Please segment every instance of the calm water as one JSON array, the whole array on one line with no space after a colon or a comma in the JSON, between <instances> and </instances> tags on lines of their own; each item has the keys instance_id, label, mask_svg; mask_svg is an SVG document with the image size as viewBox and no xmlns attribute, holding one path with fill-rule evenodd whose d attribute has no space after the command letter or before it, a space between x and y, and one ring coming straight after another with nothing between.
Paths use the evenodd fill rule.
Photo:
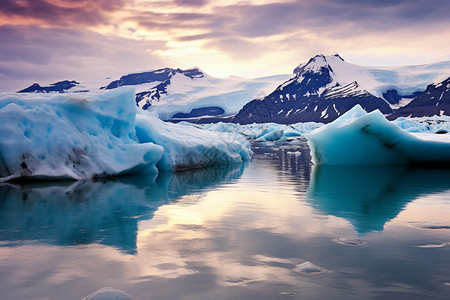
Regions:
<instances>
[{"instance_id":1,"label":"calm water","mask_svg":"<svg viewBox=\"0 0 450 300\"><path fill-rule=\"evenodd\" d=\"M175 175L163 174L156 178L124 178L106 181L0 186L0 299L81 299L102 287L111 286L124 290L136 299L445 299L450 295L450 171L409 169L404 167L331 167L314 168L310 163L309 150L305 142L292 144L255 145L254 160L249 164L187 172Z\"/></svg>"}]
</instances>

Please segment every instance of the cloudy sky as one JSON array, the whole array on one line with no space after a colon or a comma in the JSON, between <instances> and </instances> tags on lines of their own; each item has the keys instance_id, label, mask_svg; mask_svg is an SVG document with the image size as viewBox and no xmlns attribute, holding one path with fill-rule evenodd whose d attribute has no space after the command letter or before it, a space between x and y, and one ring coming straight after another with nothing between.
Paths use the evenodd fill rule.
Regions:
<instances>
[{"instance_id":1,"label":"cloudy sky","mask_svg":"<svg viewBox=\"0 0 450 300\"><path fill-rule=\"evenodd\" d=\"M222 77L230 75L253 77L292 72L293 68L316 54L340 54L346 61L366 65L408 65L450 60L450 1L444 0L252 0L248 1L176 0L161 1L157 0L0 0L0 91L13 91L29 86L32 82L48 83L64 79L72 79L84 82L109 78L115 79L126 73L159 68L167 66L185 68L197 66L213 76Z\"/></svg>"}]
</instances>

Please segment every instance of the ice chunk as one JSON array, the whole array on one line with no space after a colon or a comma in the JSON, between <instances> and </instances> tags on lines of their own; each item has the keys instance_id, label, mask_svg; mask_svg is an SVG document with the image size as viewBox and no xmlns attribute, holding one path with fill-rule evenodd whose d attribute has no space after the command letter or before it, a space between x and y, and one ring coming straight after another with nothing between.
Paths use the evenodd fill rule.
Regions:
<instances>
[{"instance_id":1,"label":"ice chunk","mask_svg":"<svg viewBox=\"0 0 450 300\"><path fill-rule=\"evenodd\" d=\"M330 272L330 271L322 267L316 265L310 262L304 262L304 263L296 265L296 266L293 270L297 272L306 274L310 275L314 274L318 274L326 272Z\"/></svg>"},{"instance_id":2,"label":"ice chunk","mask_svg":"<svg viewBox=\"0 0 450 300\"><path fill-rule=\"evenodd\" d=\"M436 135L427 138L415 136L403 130L398 126L386 120L382 113L378 111L367 113L358 105L333 122L311 132L307 137L311 150L312 159L315 164L330 165L411 164L450 164L450 143Z\"/></svg>"},{"instance_id":3,"label":"ice chunk","mask_svg":"<svg viewBox=\"0 0 450 300\"><path fill-rule=\"evenodd\" d=\"M165 149L162 158L157 164L158 169L167 170L180 170L192 168L197 168L219 164L230 163L236 163L250 160L252 153L248 141L241 135L230 133L222 133L199 129L195 127L178 124L167 123L163 122L148 112L143 111L137 116L136 127L137 137L141 143L154 143L160 145Z\"/></svg>"},{"instance_id":4,"label":"ice chunk","mask_svg":"<svg viewBox=\"0 0 450 300\"><path fill-rule=\"evenodd\" d=\"M122 290L110 287L104 287L84 298L83 300L130 300L132 299L127 293Z\"/></svg>"},{"instance_id":5,"label":"ice chunk","mask_svg":"<svg viewBox=\"0 0 450 300\"><path fill-rule=\"evenodd\" d=\"M285 130L279 129L271 131L270 131L257 139L255 140L258 141L273 141L278 140L283 137L284 131Z\"/></svg>"},{"instance_id":6,"label":"ice chunk","mask_svg":"<svg viewBox=\"0 0 450 300\"><path fill-rule=\"evenodd\" d=\"M134 101L134 89L125 88L107 92L100 92L57 95L38 94L0 94L0 119L2 123L0 127L0 181L18 178L41 178L84 179L99 176L115 175L137 171L157 172L155 165L162 155L163 148L152 143L140 144L135 135L135 118L137 111Z\"/></svg>"},{"instance_id":7,"label":"ice chunk","mask_svg":"<svg viewBox=\"0 0 450 300\"><path fill-rule=\"evenodd\" d=\"M322 123L309 122L305 123L298 123L290 125L271 123L260 123L248 124L244 125L232 123L224 123L222 122L210 124L193 124L185 122L179 122L186 125L209 130L213 131L224 132L231 132L238 133L243 135L249 139L257 139L269 134L274 131L283 130L283 137L300 137L323 125Z\"/></svg>"}]
</instances>

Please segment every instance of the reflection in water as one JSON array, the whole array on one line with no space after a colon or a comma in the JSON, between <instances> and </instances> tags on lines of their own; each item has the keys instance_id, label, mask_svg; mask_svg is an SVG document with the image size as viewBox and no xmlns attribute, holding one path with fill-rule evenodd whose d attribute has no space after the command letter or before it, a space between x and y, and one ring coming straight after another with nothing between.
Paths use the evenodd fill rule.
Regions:
<instances>
[{"instance_id":1,"label":"reflection in water","mask_svg":"<svg viewBox=\"0 0 450 300\"><path fill-rule=\"evenodd\" d=\"M268 144L256 143L254 159L247 166L240 165L225 169L212 168L177 174L163 173L157 178L123 178L107 181L15 186L0 186L0 290L2 299L56 299L79 300L102 287L111 286L125 291L134 299L284 299L288 296L297 299L448 299L448 269L449 229L419 229L410 222L447 223L450 206L449 171L395 168L316 168L312 173L312 185L309 187L311 168L309 150L304 142ZM354 228L361 233L377 230L374 234L365 234L363 238L356 236ZM388 227L383 224L393 218Z\"/></svg>"},{"instance_id":2,"label":"reflection in water","mask_svg":"<svg viewBox=\"0 0 450 300\"><path fill-rule=\"evenodd\" d=\"M324 213L347 219L359 234L363 234L373 231L382 231L385 223L394 218L403 210L408 203L421 196L433 193L438 193L450 189L450 170L430 169L419 169L400 166L322 166L314 168L308 194L312 206Z\"/></svg>"},{"instance_id":3,"label":"reflection in water","mask_svg":"<svg viewBox=\"0 0 450 300\"><path fill-rule=\"evenodd\" d=\"M155 177L126 177L100 181L61 182L27 184L22 186L7 184L0 185L0 240L3 246L15 245L31 241L35 241L64 246L97 243L114 247L132 255L136 252L136 240L139 221L151 219L154 213L161 205L174 201L185 195L193 195L205 190L214 188L223 183L227 183L240 177L244 167L243 163L229 166L211 168L173 174L169 173L161 173L155 181Z\"/></svg>"}]
</instances>

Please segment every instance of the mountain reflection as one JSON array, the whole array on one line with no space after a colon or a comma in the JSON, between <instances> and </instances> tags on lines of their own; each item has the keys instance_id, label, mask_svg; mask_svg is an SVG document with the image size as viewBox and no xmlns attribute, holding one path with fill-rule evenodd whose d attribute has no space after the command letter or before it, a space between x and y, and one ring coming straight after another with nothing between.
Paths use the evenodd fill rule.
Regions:
<instances>
[{"instance_id":1,"label":"mountain reflection","mask_svg":"<svg viewBox=\"0 0 450 300\"><path fill-rule=\"evenodd\" d=\"M314 208L326 214L344 218L350 222L359 234L363 234L373 231L382 231L385 223L394 218L404 209L407 204L420 196L441 192L450 189L450 170L440 169L419 169L400 166L320 166L313 169L310 186L308 190L308 198Z\"/></svg>"},{"instance_id":2,"label":"mountain reflection","mask_svg":"<svg viewBox=\"0 0 450 300\"><path fill-rule=\"evenodd\" d=\"M97 243L113 247L129 254L136 254L136 240L139 221L151 219L154 213L160 206L177 200L181 197L187 195L194 195L203 191L234 180L242 176L244 164L233 165L202 169L174 174L170 173L162 173L157 177L126 177L100 181L93 181L38 183L22 185L0 184L0 237L1 245L8 246L33 241L64 246Z\"/></svg>"}]
</instances>

